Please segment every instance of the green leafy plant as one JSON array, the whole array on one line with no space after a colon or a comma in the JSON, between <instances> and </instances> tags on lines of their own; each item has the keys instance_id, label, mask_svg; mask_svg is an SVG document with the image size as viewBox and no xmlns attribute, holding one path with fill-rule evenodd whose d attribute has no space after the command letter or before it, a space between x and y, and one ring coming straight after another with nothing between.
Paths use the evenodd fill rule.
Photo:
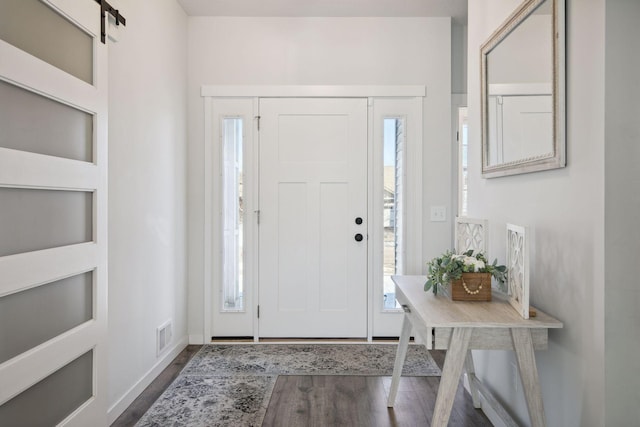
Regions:
<instances>
[{"instance_id":1,"label":"green leafy plant","mask_svg":"<svg viewBox=\"0 0 640 427\"><path fill-rule=\"evenodd\" d=\"M451 281L461 278L463 273L469 272L490 273L497 281L501 290L505 291L506 273L506 266L497 264L497 258L490 265L482 252L474 253L473 249L461 254L456 254L448 250L442 255L433 259L427 263L428 269L427 281L424 287L425 292L432 289L435 295L440 287L442 289L450 285Z\"/></svg>"}]
</instances>

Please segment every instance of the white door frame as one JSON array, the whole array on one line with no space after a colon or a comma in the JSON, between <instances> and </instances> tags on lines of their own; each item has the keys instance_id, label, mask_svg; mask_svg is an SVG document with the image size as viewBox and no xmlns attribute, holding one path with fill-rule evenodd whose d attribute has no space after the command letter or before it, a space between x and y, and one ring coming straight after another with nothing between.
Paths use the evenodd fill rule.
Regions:
<instances>
[{"instance_id":1,"label":"white door frame","mask_svg":"<svg viewBox=\"0 0 640 427\"><path fill-rule=\"evenodd\" d=\"M212 297L214 290L214 270L211 261L217 247L215 243L216 228L211 220L214 216L214 206L212 196L215 192L212 179L216 167L214 152L215 140L213 118L213 98L253 98L256 112L258 99L262 97L288 97L323 98L327 97L348 98L358 97L369 99L368 106L368 140L373 141L373 114L372 110L374 98L417 98L422 107L422 98L426 96L426 87L420 85L400 86L355 85L345 86L286 86L272 85L264 86L202 85L201 94L204 100L204 193L203 290L203 331L202 342L207 343L211 341ZM371 342L373 334L373 313L374 289L369 284L368 291L367 339ZM372 277L374 265L373 245L368 244L368 276ZM418 238L415 245L407 249L416 250L414 259L422 259L422 241ZM257 314L252 307L247 308L254 311L253 333L254 341L259 341L259 335ZM373 182L372 178L374 171L369 166L369 193L371 193ZM258 300L258 285L252 288L252 297L256 304ZM415 225L421 229L414 230L415 236L422 236L421 221L415 221ZM415 204L421 209L421 192L416 192L412 196L420 199ZM368 217L372 218L373 205L370 199L368 206ZM257 120L253 127L253 140L257 142ZM372 164L373 154L369 143L368 164ZM369 220L368 231L370 236L373 230ZM422 142L422 127L420 127L420 147ZM415 157L414 162L421 162L421 157Z\"/></svg>"}]
</instances>

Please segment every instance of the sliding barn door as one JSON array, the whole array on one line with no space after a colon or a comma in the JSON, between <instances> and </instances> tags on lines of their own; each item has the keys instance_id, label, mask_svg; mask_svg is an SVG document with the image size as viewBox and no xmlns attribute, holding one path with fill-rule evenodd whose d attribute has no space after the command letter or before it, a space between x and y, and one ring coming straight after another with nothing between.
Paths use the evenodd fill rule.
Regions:
<instances>
[{"instance_id":1,"label":"sliding barn door","mask_svg":"<svg viewBox=\"0 0 640 427\"><path fill-rule=\"evenodd\" d=\"M1 0L0 5L0 426L106 426L107 228L107 102L106 47L100 41L100 6L92 0Z\"/></svg>"}]
</instances>

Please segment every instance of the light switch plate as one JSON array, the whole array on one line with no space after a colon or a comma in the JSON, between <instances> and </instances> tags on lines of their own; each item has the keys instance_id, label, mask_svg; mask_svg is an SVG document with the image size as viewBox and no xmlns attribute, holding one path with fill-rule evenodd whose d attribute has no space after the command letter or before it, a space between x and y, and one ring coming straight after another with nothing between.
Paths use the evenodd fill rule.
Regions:
<instances>
[{"instance_id":1,"label":"light switch plate","mask_svg":"<svg viewBox=\"0 0 640 427\"><path fill-rule=\"evenodd\" d=\"M430 219L433 222L445 222L446 220L446 207L444 206L432 206L431 208Z\"/></svg>"}]
</instances>

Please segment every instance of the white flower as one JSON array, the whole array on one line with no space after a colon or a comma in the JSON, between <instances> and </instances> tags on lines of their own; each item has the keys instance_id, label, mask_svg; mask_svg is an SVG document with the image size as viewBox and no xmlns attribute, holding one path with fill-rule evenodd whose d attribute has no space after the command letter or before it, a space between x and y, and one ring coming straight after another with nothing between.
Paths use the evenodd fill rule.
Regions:
<instances>
[{"instance_id":1,"label":"white flower","mask_svg":"<svg viewBox=\"0 0 640 427\"><path fill-rule=\"evenodd\" d=\"M469 256L464 256L463 259L463 263L468 266L475 266L477 260L476 259L476 258Z\"/></svg>"},{"instance_id":2,"label":"white flower","mask_svg":"<svg viewBox=\"0 0 640 427\"><path fill-rule=\"evenodd\" d=\"M472 267L473 267L473 271L477 272L478 271L485 268L485 264L484 261L483 261L471 256L463 256L465 255L458 257L461 259L465 266Z\"/></svg>"},{"instance_id":3,"label":"white flower","mask_svg":"<svg viewBox=\"0 0 640 427\"><path fill-rule=\"evenodd\" d=\"M485 268L486 265L485 265L484 261L480 260L476 260L476 261L474 264L474 269L476 272L480 270Z\"/></svg>"}]
</instances>

